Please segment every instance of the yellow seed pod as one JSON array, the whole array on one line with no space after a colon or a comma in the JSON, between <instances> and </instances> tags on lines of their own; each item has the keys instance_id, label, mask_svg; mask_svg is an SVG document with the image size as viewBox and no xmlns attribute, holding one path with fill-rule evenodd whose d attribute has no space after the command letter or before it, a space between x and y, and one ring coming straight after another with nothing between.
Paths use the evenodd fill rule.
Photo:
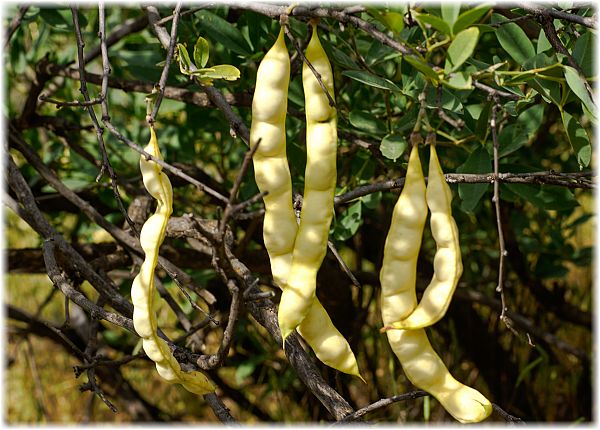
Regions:
<instances>
[{"instance_id":1,"label":"yellow seed pod","mask_svg":"<svg viewBox=\"0 0 600 430\"><path fill-rule=\"evenodd\" d=\"M307 315L316 296L316 278L318 270L326 254L329 229L334 212L333 203L336 179L337 123L336 109L329 104L329 99L310 68L304 63L302 75L305 97L307 152L307 160L305 174L305 184L300 224L294 247L291 267L286 284L283 288L278 317L283 340L301 324ZM319 75L330 96L334 97L333 75L331 66L319 39L316 26L313 26L312 36L305 53L306 58L312 65Z\"/></svg>"},{"instance_id":2,"label":"yellow seed pod","mask_svg":"<svg viewBox=\"0 0 600 430\"><path fill-rule=\"evenodd\" d=\"M162 171L162 167L152 161L148 160L142 155L140 159L140 168L144 184L149 193L157 200L157 207L155 213L149 217L142 227L140 234L140 243L145 255L140 271L134 279L131 289L132 302L134 307L133 316L134 328L143 341L143 348L147 356L153 361L160 376L169 382L182 384L188 391L201 395L212 392L216 389L202 372L184 372L172 354L168 344L158 336L156 316L156 293L154 279L154 273L158 259L158 250L164 239L168 220L172 212L173 195L171 183L168 178ZM154 127L150 127L151 138L144 150L152 156L162 160Z\"/></svg>"},{"instance_id":3,"label":"yellow seed pod","mask_svg":"<svg viewBox=\"0 0 600 430\"><path fill-rule=\"evenodd\" d=\"M463 269L459 242L458 229L452 214L451 204L452 196L451 191L444 177L434 145L430 145L430 156L428 182L426 193L427 204L431 212L430 226L437 248L434 258L434 274L430 283L425 290L421 300L416 308L410 314L395 322L392 327L400 329L411 329L427 327L439 321L445 314L450 303Z\"/></svg>"},{"instance_id":4,"label":"yellow seed pod","mask_svg":"<svg viewBox=\"0 0 600 430\"><path fill-rule=\"evenodd\" d=\"M264 197L265 215L263 226L263 238L270 260L273 279L278 286L284 286L290 270L298 226L292 203L292 183L286 155L285 120L290 69L290 62L282 28L275 43L262 60L257 72L257 78L252 107L252 120L250 132L250 140L252 147L260 142L253 158L256 183L260 191L269 193ZM355 357L346 340L335 327L322 305L316 297L312 301L307 316L298 328L299 333L314 351L318 359L327 365L340 371L360 377Z\"/></svg>"},{"instance_id":5,"label":"yellow seed pod","mask_svg":"<svg viewBox=\"0 0 600 430\"><path fill-rule=\"evenodd\" d=\"M394 209L391 225L385 243L383 265L380 273L382 318L384 326L391 326L395 322L413 314L417 306L415 287L416 279L416 269L422 234L427 216L426 188L416 145L411 151L404 187ZM459 382L451 375L440 358L432 348L424 329L398 330L386 331L390 346L398 358L407 377L414 385L433 395L450 414L461 423L471 423L483 421L491 414L492 404L478 391Z\"/></svg>"}]
</instances>

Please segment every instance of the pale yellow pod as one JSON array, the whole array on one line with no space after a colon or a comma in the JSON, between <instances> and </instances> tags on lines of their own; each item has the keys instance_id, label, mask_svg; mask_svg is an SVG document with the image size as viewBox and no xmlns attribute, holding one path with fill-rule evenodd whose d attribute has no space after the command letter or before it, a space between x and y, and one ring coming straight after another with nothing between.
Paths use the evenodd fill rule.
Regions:
<instances>
[{"instance_id":1,"label":"pale yellow pod","mask_svg":"<svg viewBox=\"0 0 600 430\"><path fill-rule=\"evenodd\" d=\"M250 132L250 139L252 148L260 140L258 148L253 157L256 184L261 192L269 191L264 198L265 212L263 227L263 239L269 256L273 278L277 286L284 286L289 275L298 227L292 203L292 183L286 155L285 120L290 69L290 63L282 29L273 47L267 52L258 69L256 86L252 106L252 120ZM355 356L346 340L335 327L318 299L314 296L307 316L298 328L300 334L313 350L318 359L327 365L340 371L360 377ZM318 210L304 216L322 216ZM330 126L326 131L331 134Z\"/></svg>"},{"instance_id":2,"label":"pale yellow pod","mask_svg":"<svg viewBox=\"0 0 600 430\"><path fill-rule=\"evenodd\" d=\"M382 312L386 326L390 322L395 322L409 315L413 310L411 303L416 300L415 284L416 280L416 268L423 232L427 217L427 203L425 197L426 189L417 146L414 146L411 151L404 186L392 213L392 219L384 247L384 255L380 277L382 288L382 298L394 297L393 299L382 302Z\"/></svg>"},{"instance_id":3,"label":"pale yellow pod","mask_svg":"<svg viewBox=\"0 0 600 430\"><path fill-rule=\"evenodd\" d=\"M415 290L416 276L416 269L422 234L427 216L426 190L417 147L412 147L404 187L394 209L391 225L385 243L383 265L380 273L382 318L384 326L389 326L414 312L417 302ZM449 372L442 361L433 349L423 328L410 330L390 330L386 332L390 346L399 360L408 379L416 386L432 394L454 418L463 423L481 422L490 415L492 408L491 403L478 391L458 382Z\"/></svg>"},{"instance_id":4,"label":"pale yellow pod","mask_svg":"<svg viewBox=\"0 0 600 430\"><path fill-rule=\"evenodd\" d=\"M172 206L173 196L171 184L167 176L162 172L162 168L153 161L146 160L144 156L140 156L140 169L142 173L143 182L149 193L156 199L158 204L155 212L143 225L140 234L140 243L145 255L145 259L140 267L140 271L133 281L131 289L132 302L134 307L133 314L134 329L142 339L143 348L147 356L153 361L160 376L170 383L180 383L188 390L200 395L212 392L216 389L205 375L199 372L184 373L179 364L172 354L168 345L164 340L158 337L157 329L156 312L157 301L154 280L154 273L158 259L158 250L164 239L168 220L172 212ZM162 159L159 149L155 131L152 126L150 142L143 150L157 158Z\"/></svg>"},{"instance_id":5,"label":"pale yellow pod","mask_svg":"<svg viewBox=\"0 0 600 430\"><path fill-rule=\"evenodd\" d=\"M445 315L462 272L462 264L458 233L458 229L452 214L451 204L452 194L443 174L434 145L430 145L430 157L428 181L426 195L427 203L431 213L430 226L437 248L434 258L434 274L431 281L425 290L421 300L411 314L395 322L392 327L402 329L413 329L426 327L432 325L438 321Z\"/></svg>"},{"instance_id":6,"label":"pale yellow pod","mask_svg":"<svg viewBox=\"0 0 600 430\"><path fill-rule=\"evenodd\" d=\"M307 315L316 296L316 274L326 254L329 229L334 212L333 203L336 179L337 125L337 117L335 108L329 105L329 100L311 69L304 63L302 72L305 97L307 160L305 175L305 184L300 224L293 252L292 264L287 282L283 288L278 317L283 340L300 325ZM316 26L313 26L312 37L306 49L305 56L320 76L331 97L334 98L333 72L326 54L319 40Z\"/></svg>"}]
</instances>

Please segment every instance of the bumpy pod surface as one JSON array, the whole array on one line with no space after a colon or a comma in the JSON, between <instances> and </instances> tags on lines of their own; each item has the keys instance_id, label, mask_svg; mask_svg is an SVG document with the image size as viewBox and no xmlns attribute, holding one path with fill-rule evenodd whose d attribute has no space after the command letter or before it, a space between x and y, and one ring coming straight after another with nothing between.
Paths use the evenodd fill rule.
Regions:
<instances>
[{"instance_id":1,"label":"bumpy pod surface","mask_svg":"<svg viewBox=\"0 0 600 430\"><path fill-rule=\"evenodd\" d=\"M434 274L431 281L425 290L421 300L412 313L399 321L395 322L392 326L396 328L407 329L423 328L432 325L438 321L445 315L462 272L462 264L457 225L452 215L451 203L452 199L452 193L446 181L440 165L435 146L431 144L428 180L426 194L427 204L431 212L430 226L437 248L434 258Z\"/></svg>"},{"instance_id":2,"label":"bumpy pod surface","mask_svg":"<svg viewBox=\"0 0 600 430\"><path fill-rule=\"evenodd\" d=\"M250 141L252 146L260 142L253 158L256 184L261 192L269 192L264 198L265 210L263 229L263 238L270 260L273 278L278 286L284 286L291 267L292 257L298 226L292 203L292 183L286 153L285 121L290 70L290 60L284 40L284 33L282 28L275 43L262 60L257 72L256 86L252 106L252 122L250 132ZM305 319L298 327L299 333L311 347L320 361L337 370L360 377L355 357L346 340L333 324L325 309L315 296Z\"/></svg>"},{"instance_id":3,"label":"bumpy pod surface","mask_svg":"<svg viewBox=\"0 0 600 430\"><path fill-rule=\"evenodd\" d=\"M154 361L159 375L170 383L179 383L190 392L201 395L212 392L216 389L204 374L196 371L190 372L184 372L172 354L168 344L158 336L156 315L157 299L154 278L154 273L158 259L158 250L164 239L168 220L172 212L173 197L171 184L168 178L162 171L162 167L153 162L148 160L142 155L140 159L140 167L144 184L149 193L157 200L157 207L155 213L149 217L142 227L140 235L140 243L145 255L140 271L134 279L131 290L131 295L134 308L133 315L134 328L143 341L143 348L149 358ZM162 159L159 149L155 131L151 126L151 136L149 144L143 149L148 153L157 158Z\"/></svg>"},{"instance_id":4,"label":"bumpy pod surface","mask_svg":"<svg viewBox=\"0 0 600 430\"><path fill-rule=\"evenodd\" d=\"M304 63L302 75L305 97L307 159L305 174L305 184L300 224L294 247L291 267L287 282L283 288L278 317L283 339L299 326L307 315L316 296L316 278L318 270L326 254L329 229L333 215L333 206L336 178L337 120L335 108L329 105L329 100L311 69ZM333 75L330 63L318 37L316 26L313 26L312 37L306 49L305 56L319 74L331 97L334 95Z\"/></svg>"},{"instance_id":5,"label":"bumpy pod surface","mask_svg":"<svg viewBox=\"0 0 600 430\"><path fill-rule=\"evenodd\" d=\"M385 327L413 313L417 305L415 290L416 268L423 230L427 215L426 189L417 148L412 148L404 186L393 213L391 226L385 243L383 265L380 273L382 318ZM490 415L492 407L489 401L476 390L458 382L449 372L440 358L432 348L424 329L390 330L386 332L390 346L398 358L407 377L416 386L433 395L452 416L461 423L480 422Z\"/></svg>"}]
</instances>

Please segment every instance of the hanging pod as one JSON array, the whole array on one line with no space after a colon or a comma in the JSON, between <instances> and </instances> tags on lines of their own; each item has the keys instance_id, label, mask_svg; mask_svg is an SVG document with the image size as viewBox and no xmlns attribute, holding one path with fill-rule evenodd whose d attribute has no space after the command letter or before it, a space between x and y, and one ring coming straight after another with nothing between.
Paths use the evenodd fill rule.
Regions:
<instances>
[{"instance_id":1,"label":"hanging pod","mask_svg":"<svg viewBox=\"0 0 600 430\"><path fill-rule=\"evenodd\" d=\"M417 147L414 146L411 151L403 189L394 208L391 224L385 243L383 264L380 272L382 320L385 327L414 313L418 309L415 289L416 269L422 235L427 216L427 205L433 211L438 209L430 204L429 192L437 188L426 188ZM408 379L416 386L432 394L450 414L461 423L470 423L479 422L487 418L492 410L491 403L478 391L459 382L451 375L432 347L423 328L406 330L399 329L386 331L390 347L399 360ZM429 185L432 180L430 163ZM437 156L433 163L437 163Z\"/></svg>"},{"instance_id":2,"label":"hanging pod","mask_svg":"<svg viewBox=\"0 0 600 430\"><path fill-rule=\"evenodd\" d=\"M292 258L298 230L298 225L292 203L292 182L286 154L285 122L290 71L290 62L282 28L275 43L262 60L258 69L255 90L252 105L252 120L250 132L250 146L259 145L253 156L255 178L259 191L269 193L264 197L265 211L263 227L263 239L269 256L273 278L276 284L281 287L285 286L292 264ZM333 324L326 311L316 297L312 297L308 305L308 312L297 328L299 333L314 351L318 359L327 365L338 370L361 378L355 357L346 340ZM288 312L295 312L284 304L279 307L280 318Z\"/></svg>"},{"instance_id":3,"label":"hanging pod","mask_svg":"<svg viewBox=\"0 0 600 430\"><path fill-rule=\"evenodd\" d=\"M145 257L138 274L134 279L131 289L132 302L134 307L133 316L134 328L143 341L143 348L147 356L153 361L160 376L171 383L179 383L190 392L201 395L215 391L214 386L203 373L198 371L184 372L173 355L167 342L158 336L156 314L157 301L154 274L158 259L158 250L164 239L169 218L172 212L173 195L171 183L166 175L162 171L162 167L141 155L140 160L140 167L144 185L153 198L157 200L157 207L155 213L149 217L142 227L140 234L140 241ZM150 127L151 138L144 150L152 156L162 160L154 127Z\"/></svg>"},{"instance_id":4,"label":"hanging pod","mask_svg":"<svg viewBox=\"0 0 600 430\"><path fill-rule=\"evenodd\" d=\"M283 340L300 325L307 315L316 296L316 281L317 273L326 254L329 230L334 211L334 196L336 179L337 129L337 117L335 107L330 106L328 98L311 69L304 63L302 74L305 100L307 161L305 172L305 182L300 223L294 246L291 266L287 282L283 288L278 317ZM329 60L319 40L316 25L313 25L312 36L304 55L320 76L321 80L331 97L334 96L333 74Z\"/></svg>"},{"instance_id":5,"label":"hanging pod","mask_svg":"<svg viewBox=\"0 0 600 430\"><path fill-rule=\"evenodd\" d=\"M431 212L430 223L431 232L437 247L433 262L434 273L431 281L425 290L417 307L408 315L401 316L398 320L393 322L388 328L403 329L415 329L430 326L437 322L445 315L462 272L462 264L457 225L452 215L451 203L452 199L452 193L446 181L440 165L435 147L432 143L430 147L430 155L428 181L426 191L427 206Z\"/></svg>"}]
</instances>

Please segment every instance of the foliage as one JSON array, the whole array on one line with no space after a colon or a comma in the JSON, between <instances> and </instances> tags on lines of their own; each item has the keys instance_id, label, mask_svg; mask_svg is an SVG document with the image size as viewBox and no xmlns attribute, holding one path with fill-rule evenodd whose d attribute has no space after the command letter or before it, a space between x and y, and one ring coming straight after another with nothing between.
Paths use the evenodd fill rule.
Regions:
<instances>
[{"instance_id":1,"label":"foliage","mask_svg":"<svg viewBox=\"0 0 600 430\"><path fill-rule=\"evenodd\" d=\"M434 139L454 196L454 216L459 227L464 272L447 317L427 331L434 347L456 378L475 387L506 411L527 421L591 421L591 269L593 210L591 173L593 130L597 122L596 95L591 92L595 31L576 19L561 19L516 7L427 3L363 8L346 14L369 24L368 31L331 13L320 19L322 42L334 67L339 141L337 203L330 238L361 286L354 285L333 255L328 255L319 275L318 296L355 352L368 385L320 366L322 375L355 409L412 389L380 332L378 272L392 208L403 177L411 141ZM5 52L6 97L3 104L10 128L9 151L49 223L91 262L116 258L105 270L125 299L137 270L130 251L45 180L13 138L19 136L63 182L119 229L128 227L106 174L96 181L103 157L87 108L37 100L41 94L58 101L82 101L77 70L77 45L71 11L66 7L27 6ZM176 58L170 65L166 94L155 122L164 159L228 198L247 151L242 132L204 93L208 85L225 95L232 112L249 126L251 97L258 63L279 32L274 6L228 5L211 8L186 6L179 22ZM247 421L325 421L333 416L305 387L279 345L249 312L249 301L239 315L231 349L222 366L208 373L235 419ZM126 138L143 146L149 139L144 99L159 81L165 62L165 51L147 21L109 46L110 78L107 96L110 121ZM192 238L169 237L160 252L191 276L195 286L185 286L191 297L222 323L205 325L188 338L180 320L163 300L158 325L186 351L209 354L218 350L229 311L230 294L222 279ZM62 325L65 313L37 314L53 287L46 282L27 290L12 273L45 273L41 232L9 236L7 302L32 317L45 319L85 345L87 338ZM207 405L176 387L165 387L148 360L136 359L119 366L154 420L215 421ZM260 199L230 222L236 257L259 278L262 291L275 293L262 240ZM301 58L287 39L292 61L287 127L288 155L295 190L303 190L305 156ZM104 144L126 209L144 196L137 153L104 128ZM225 204L169 172L175 190L174 217L189 213L203 219L222 219ZM367 419L381 421L437 422L451 419L433 398L403 401L371 413ZM32 345L38 367L47 359L40 344L19 341L44 335L9 312L9 350L16 348L8 377L28 378L25 345ZM98 327L98 352L114 361L139 351L137 336L104 320ZM111 5L106 10L107 36L143 18L148 10ZM99 12L88 4L78 14L87 55L98 45ZM158 271L161 281L192 325L202 322L204 314L194 307L165 272ZM435 243L426 229L420 256L418 288L426 286L431 276ZM305 46L311 9L298 5L289 18L289 30L299 44ZM503 298L512 330L500 320L498 218L506 244ZM70 421L83 416L16 412L12 404L7 421ZM141 420L122 391L109 390L107 395L120 411L114 421ZM241 179L237 201L246 201L258 192L251 166ZM494 163L503 175L499 188L499 214L492 199ZM585 6L568 7L568 15L588 19L595 11ZM99 297L95 287L76 279L77 286L93 302ZM87 73L102 76L100 52L87 64ZM91 99L101 95L100 80L87 77ZM22 12L21 5L7 8L5 27ZM101 402L91 419L112 420ZM59 310L65 296L52 293L47 302ZM70 365L81 365L81 357L64 348ZM28 381L37 403L45 404L44 395ZM215 304L203 304L203 289L216 298ZM7 221L9 235L17 228L12 214ZM159 8L162 18L173 14L171 9ZM72 393L69 402L86 402ZM101 121L101 106L91 107ZM424 166L430 152L421 150ZM9 197L18 200L12 188Z\"/></svg>"}]
</instances>

